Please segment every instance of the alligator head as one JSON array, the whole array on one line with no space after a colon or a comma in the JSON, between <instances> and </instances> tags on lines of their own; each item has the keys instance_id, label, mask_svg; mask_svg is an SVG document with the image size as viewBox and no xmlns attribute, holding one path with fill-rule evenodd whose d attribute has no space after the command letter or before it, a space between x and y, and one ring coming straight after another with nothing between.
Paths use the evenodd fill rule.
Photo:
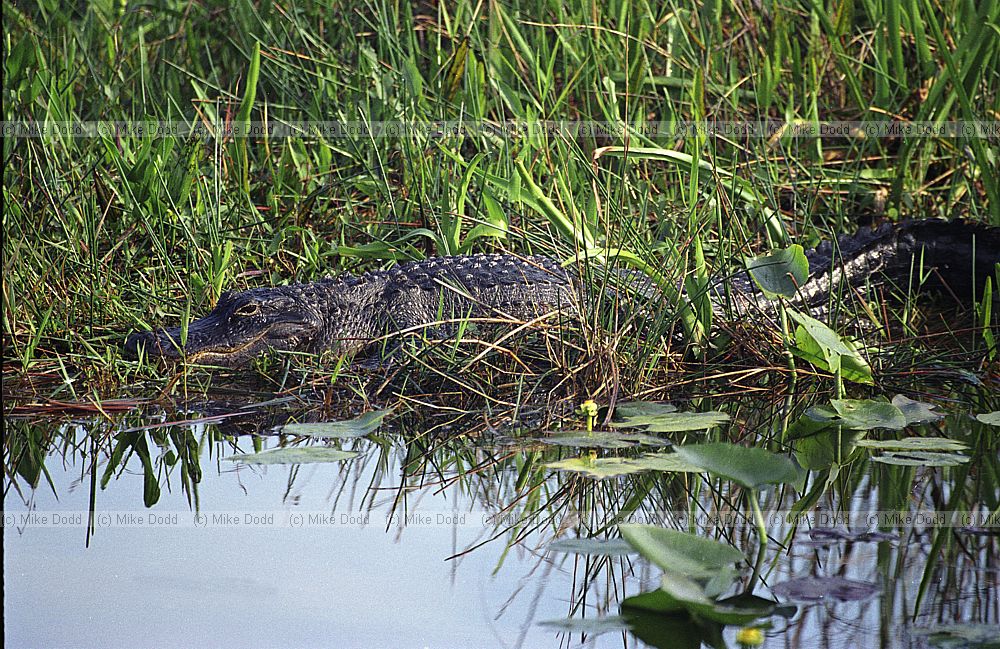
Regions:
<instances>
[{"instance_id":1,"label":"alligator head","mask_svg":"<svg viewBox=\"0 0 1000 649\"><path fill-rule=\"evenodd\" d=\"M134 333L127 337L124 348L126 355L135 358L142 352L148 357L178 360L182 358L188 362L210 365L239 366L270 350L310 351L313 342L323 329L324 319L314 293L299 286L254 289L238 293L224 292L215 308L208 315L189 324L185 342L181 345L181 329L177 327Z\"/></svg>"}]
</instances>

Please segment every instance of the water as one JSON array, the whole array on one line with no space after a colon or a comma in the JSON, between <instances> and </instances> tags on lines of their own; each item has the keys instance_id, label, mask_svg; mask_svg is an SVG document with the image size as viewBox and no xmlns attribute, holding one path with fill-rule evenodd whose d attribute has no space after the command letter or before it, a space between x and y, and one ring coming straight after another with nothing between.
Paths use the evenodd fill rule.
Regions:
<instances>
[{"instance_id":1,"label":"water","mask_svg":"<svg viewBox=\"0 0 1000 649\"><path fill-rule=\"evenodd\" d=\"M547 620L618 615L621 599L658 586L659 570L635 556L604 558L547 551L549 543L600 528L641 486L649 490L639 514L685 511L692 494L645 474L597 482L540 468L541 460L574 454L525 440L523 431L484 429L477 418L446 417L446 425L413 415L397 419L372 436L333 443L360 455L343 463L255 466L228 461L226 457L289 443L288 438L239 434L270 431L297 411L269 407L212 423L162 425L233 409L232 404L203 404L173 412L135 412L120 420L8 418L4 461L8 472L20 470L5 490L5 638L9 647L78 647L191 646L488 647L647 646L622 629L594 637L560 633L539 623ZM769 554L768 586L810 575L840 576L876 586L875 594L855 602L825 600L770 619L765 647L931 646L915 629L935 628L946 620L997 624L997 536L950 535L948 562L940 561L928 528L894 529L898 541L813 540L800 528L787 551ZM843 486L826 490L819 508L860 512L890 509L887 501L901 494L923 506L965 490L964 501L996 499L997 489L987 473L998 466L995 441L960 414L941 427L949 436L988 445L978 467L960 484L953 469L910 469L857 460L841 468ZM755 549L752 523L720 530L751 558ZM798 497L771 490L765 510L788 509ZM771 525L772 551L781 548L790 527ZM744 428L749 424L747 405L729 407ZM44 470L32 488L33 460L44 453ZM124 440L130 443L118 463L113 448ZM724 631L731 646L738 626ZM757 405L762 421L774 414ZM926 570L927 593L918 594ZM527 523L510 531L509 521ZM772 596L767 585L757 594Z\"/></svg>"}]
</instances>

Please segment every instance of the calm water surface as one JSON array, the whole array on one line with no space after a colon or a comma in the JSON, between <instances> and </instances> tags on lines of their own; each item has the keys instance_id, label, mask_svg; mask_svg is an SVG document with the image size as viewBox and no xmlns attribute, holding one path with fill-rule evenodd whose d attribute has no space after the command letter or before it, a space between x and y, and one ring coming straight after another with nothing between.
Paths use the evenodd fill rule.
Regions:
<instances>
[{"instance_id":1,"label":"calm water surface","mask_svg":"<svg viewBox=\"0 0 1000 649\"><path fill-rule=\"evenodd\" d=\"M120 432L170 420L200 418L196 411L130 415L112 424L96 418L42 420L8 417L4 460L10 479L5 488L5 645L9 647L278 647L630 647L647 645L621 629L597 636L561 633L539 623L550 619L618 614L621 599L658 585L658 570L633 555L608 559L548 551L552 540L584 535L621 505L623 496L613 491L628 478L598 482L523 467L531 453L560 453L509 435L422 437L396 423L369 437L336 443L361 454L352 460L322 464L251 466L224 459L234 454L302 442L285 437L236 434L254 430L269 433L273 422L250 419L239 427L202 423ZM817 541L800 528L787 551L776 553L765 578L769 586L797 577L816 575L846 577L873 585L875 593L858 601L822 601L770 619L766 647L932 646L915 629L955 621L997 624L997 537L954 536L967 552L926 574L932 541L925 531L881 541ZM866 473L854 483L852 499L858 509L885 509L877 495L889 473L909 482L913 498L925 498L927 490L953 489L942 473L859 463ZM522 511L533 499L540 514L519 530L510 531L502 514ZM201 473L200 480L170 455L189 442ZM44 470L33 487L26 455L44 453ZM140 441L116 461L113 446L127 434ZM740 549L754 548L748 527L731 539ZM777 548L789 528L778 525L769 530ZM646 502L664 502L669 493L653 493ZM152 487L160 489L155 504L145 505ZM59 525L51 522L56 513L69 517ZM921 579L929 591L918 603ZM724 633L732 647L735 627ZM147 461L134 449L149 448Z\"/></svg>"}]
</instances>

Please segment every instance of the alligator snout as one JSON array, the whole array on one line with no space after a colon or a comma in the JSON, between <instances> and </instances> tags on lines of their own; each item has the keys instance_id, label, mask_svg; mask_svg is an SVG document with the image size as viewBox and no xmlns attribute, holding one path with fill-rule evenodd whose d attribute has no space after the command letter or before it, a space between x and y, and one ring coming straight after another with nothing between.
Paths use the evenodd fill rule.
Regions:
<instances>
[{"instance_id":1,"label":"alligator snout","mask_svg":"<svg viewBox=\"0 0 1000 649\"><path fill-rule=\"evenodd\" d=\"M137 359L142 355L150 357L179 358L178 348L179 341L179 331L172 337L167 329L160 331L149 331L135 332L127 336L123 348L124 357L132 359ZM178 342L173 344L169 342L172 338Z\"/></svg>"}]
</instances>

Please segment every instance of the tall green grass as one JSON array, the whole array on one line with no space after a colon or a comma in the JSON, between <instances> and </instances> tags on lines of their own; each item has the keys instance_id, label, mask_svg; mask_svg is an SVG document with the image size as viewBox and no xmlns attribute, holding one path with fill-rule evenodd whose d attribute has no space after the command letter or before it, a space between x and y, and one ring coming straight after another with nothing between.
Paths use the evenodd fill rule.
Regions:
<instances>
[{"instance_id":1,"label":"tall green grass","mask_svg":"<svg viewBox=\"0 0 1000 649\"><path fill-rule=\"evenodd\" d=\"M109 133L87 138L57 135L3 140L3 325L5 374L62 366L122 378L117 349L126 331L185 319L204 311L228 288L306 280L386 259L504 249L568 256L583 250L625 250L669 284L759 246L796 240L807 245L880 217L962 217L1000 223L995 138L796 138L792 128L772 138L648 136L640 128L650 122L750 120L795 126L838 120L997 120L999 108L998 3L781 0L759 4L722 0L691 5L641 2L315 2L261 3L181 2L12 3L4 1L4 120L42 123L161 120L206 127L207 135L157 137ZM324 121L419 123L436 120L519 128L457 135L229 137L216 126ZM634 128L628 134L554 133L522 127L540 120L581 120ZM659 362L659 352L637 338L618 349L641 375Z\"/></svg>"}]
</instances>

